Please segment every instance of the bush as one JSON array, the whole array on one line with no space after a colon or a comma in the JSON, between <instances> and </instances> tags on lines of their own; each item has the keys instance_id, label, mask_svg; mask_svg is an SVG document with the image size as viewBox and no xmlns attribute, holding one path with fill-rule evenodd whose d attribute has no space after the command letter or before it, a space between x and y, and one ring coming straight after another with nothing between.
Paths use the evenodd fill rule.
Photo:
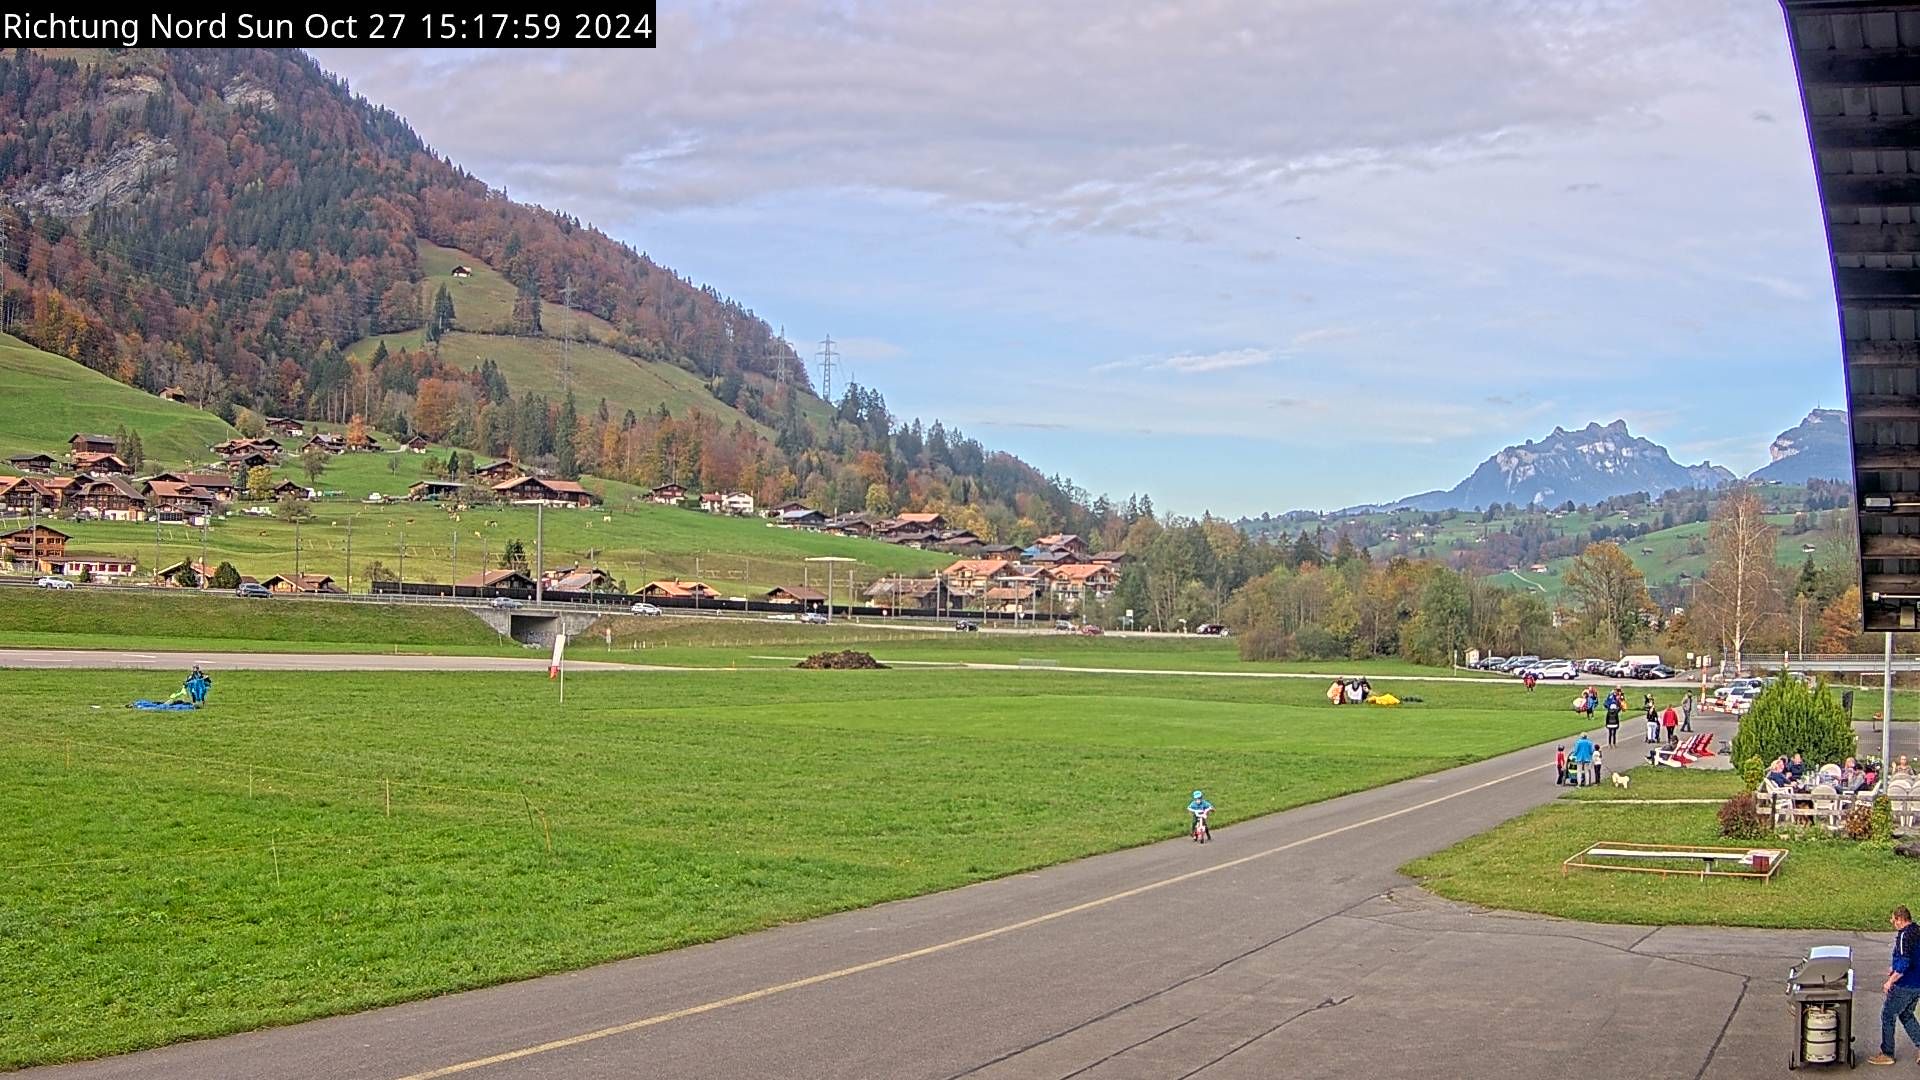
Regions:
<instances>
[{"instance_id":1,"label":"bush","mask_svg":"<svg viewBox=\"0 0 1920 1080\"><path fill-rule=\"evenodd\" d=\"M1757 790L1765 776L1767 763L1757 756L1752 756L1740 761L1738 767L1746 786L1750 790Z\"/></svg>"},{"instance_id":2,"label":"bush","mask_svg":"<svg viewBox=\"0 0 1920 1080\"><path fill-rule=\"evenodd\" d=\"M1727 800L1718 811L1721 836L1738 840L1757 840L1767 838L1772 823L1760 814L1757 797L1751 792L1743 792Z\"/></svg>"},{"instance_id":3,"label":"bush","mask_svg":"<svg viewBox=\"0 0 1920 1080\"><path fill-rule=\"evenodd\" d=\"M240 583L240 576L235 566L230 561L222 561L216 568L210 582L213 588L230 590L238 587Z\"/></svg>"},{"instance_id":4,"label":"bush","mask_svg":"<svg viewBox=\"0 0 1920 1080\"><path fill-rule=\"evenodd\" d=\"M1743 717L1730 749L1735 762L1752 757L1764 762L1801 752L1809 766L1839 762L1857 753L1858 741L1845 711L1825 683L1812 690L1795 678L1782 678L1763 690Z\"/></svg>"},{"instance_id":5,"label":"bush","mask_svg":"<svg viewBox=\"0 0 1920 1080\"><path fill-rule=\"evenodd\" d=\"M1857 804L1845 811L1842 820L1842 831L1849 840L1864 841L1872 838L1872 823L1873 811L1871 807Z\"/></svg>"},{"instance_id":6,"label":"bush","mask_svg":"<svg viewBox=\"0 0 1920 1080\"><path fill-rule=\"evenodd\" d=\"M1875 842L1888 843L1893 839L1893 828L1890 798L1883 794L1876 797L1871 807L1870 832L1869 838Z\"/></svg>"},{"instance_id":7,"label":"bush","mask_svg":"<svg viewBox=\"0 0 1920 1080\"><path fill-rule=\"evenodd\" d=\"M1305 624L1294 635L1294 651L1299 658L1320 660L1342 658L1347 651L1345 644L1328 631L1316 624Z\"/></svg>"},{"instance_id":8,"label":"bush","mask_svg":"<svg viewBox=\"0 0 1920 1080\"><path fill-rule=\"evenodd\" d=\"M1277 628L1268 626L1256 626L1238 635L1239 651L1242 660L1266 660L1291 659L1293 655L1293 643L1291 637Z\"/></svg>"}]
</instances>

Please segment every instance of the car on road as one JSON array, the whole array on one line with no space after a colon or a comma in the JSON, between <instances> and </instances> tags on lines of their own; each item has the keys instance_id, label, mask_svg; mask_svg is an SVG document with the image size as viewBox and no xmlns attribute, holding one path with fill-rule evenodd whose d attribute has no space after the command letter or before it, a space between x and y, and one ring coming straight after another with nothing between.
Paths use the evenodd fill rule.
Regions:
<instances>
[{"instance_id":1,"label":"car on road","mask_svg":"<svg viewBox=\"0 0 1920 1080\"><path fill-rule=\"evenodd\" d=\"M489 600L489 607L503 610L518 609L525 606L523 601L511 597L497 596Z\"/></svg>"},{"instance_id":2,"label":"car on road","mask_svg":"<svg viewBox=\"0 0 1920 1080\"><path fill-rule=\"evenodd\" d=\"M1054 621L1054 630L1064 632L1071 632L1075 629L1073 623L1069 620L1062 619Z\"/></svg>"},{"instance_id":3,"label":"car on road","mask_svg":"<svg viewBox=\"0 0 1920 1080\"><path fill-rule=\"evenodd\" d=\"M636 602L630 608L631 614L642 616L658 616L662 613L658 606L645 602Z\"/></svg>"},{"instance_id":4,"label":"car on road","mask_svg":"<svg viewBox=\"0 0 1920 1080\"><path fill-rule=\"evenodd\" d=\"M1555 679L1567 681L1575 680L1581 674L1575 665L1566 660L1551 660L1531 670L1538 679Z\"/></svg>"},{"instance_id":5,"label":"car on road","mask_svg":"<svg viewBox=\"0 0 1920 1080\"><path fill-rule=\"evenodd\" d=\"M1723 687L1716 688L1712 693L1715 698L1726 701L1734 697L1753 698L1766 686L1766 680L1755 677L1744 677L1733 680Z\"/></svg>"},{"instance_id":6,"label":"car on road","mask_svg":"<svg viewBox=\"0 0 1920 1080\"><path fill-rule=\"evenodd\" d=\"M273 594L267 587L256 582L244 582L235 589L235 596L243 598L271 598Z\"/></svg>"},{"instance_id":7,"label":"car on road","mask_svg":"<svg viewBox=\"0 0 1920 1080\"><path fill-rule=\"evenodd\" d=\"M68 579L52 576L42 576L35 581L35 586L44 589L74 589L74 583Z\"/></svg>"},{"instance_id":8,"label":"car on road","mask_svg":"<svg viewBox=\"0 0 1920 1080\"><path fill-rule=\"evenodd\" d=\"M796 622L800 620L798 614L792 613L773 613L766 616L767 621L773 621Z\"/></svg>"},{"instance_id":9,"label":"car on road","mask_svg":"<svg viewBox=\"0 0 1920 1080\"><path fill-rule=\"evenodd\" d=\"M825 624L829 622L829 617L825 613L813 611L804 612L800 617L800 621L809 624Z\"/></svg>"},{"instance_id":10,"label":"car on road","mask_svg":"<svg viewBox=\"0 0 1920 1080\"><path fill-rule=\"evenodd\" d=\"M1084 636L1101 636L1104 632L1101 627L1093 624L1085 624L1079 628L1078 633Z\"/></svg>"},{"instance_id":11,"label":"car on road","mask_svg":"<svg viewBox=\"0 0 1920 1080\"><path fill-rule=\"evenodd\" d=\"M1224 624L1212 623L1204 623L1196 628L1196 634L1215 636L1229 636L1229 630Z\"/></svg>"},{"instance_id":12,"label":"car on road","mask_svg":"<svg viewBox=\"0 0 1920 1080\"><path fill-rule=\"evenodd\" d=\"M955 623L954 629L957 631L974 632L978 632L980 628L977 623L971 620L960 620Z\"/></svg>"}]
</instances>

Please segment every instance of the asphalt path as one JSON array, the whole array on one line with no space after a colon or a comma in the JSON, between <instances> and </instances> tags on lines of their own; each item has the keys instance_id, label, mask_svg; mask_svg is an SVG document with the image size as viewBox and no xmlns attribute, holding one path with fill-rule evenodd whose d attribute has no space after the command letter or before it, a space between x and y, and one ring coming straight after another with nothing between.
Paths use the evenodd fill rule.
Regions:
<instances>
[{"instance_id":1,"label":"asphalt path","mask_svg":"<svg viewBox=\"0 0 1920 1080\"><path fill-rule=\"evenodd\" d=\"M102 668L175 669L194 664L225 670L340 671L432 671L519 672L546 671L550 659L546 653L504 657L441 655L296 653L154 652L103 650L0 648L0 668ZM679 670L650 665L567 660L568 671L624 671Z\"/></svg>"},{"instance_id":2,"label":"asphalt path","mask_svg":"<svg viewBox=\"0 0 1920 1080\"><path fill-rule=\"evenodd\" d=\"M1843 934L1604 926L1479 911L1437 900L1417 889L1394 868L1554 798L1549 749L1537 748L1220 829L1211 845L1174 840L999 880L645 958L374 1011L21 1075L52 1080L541 1078L737 1078L1406 1077L1746 1077L1782 1069L1792 1039L1780 976L1811 943L1854 944L1866 987L1876 987L1885 942ZM1862 1027L1877 1017L1878 997L1862 993Z\"/></svg>"}]
</instances>

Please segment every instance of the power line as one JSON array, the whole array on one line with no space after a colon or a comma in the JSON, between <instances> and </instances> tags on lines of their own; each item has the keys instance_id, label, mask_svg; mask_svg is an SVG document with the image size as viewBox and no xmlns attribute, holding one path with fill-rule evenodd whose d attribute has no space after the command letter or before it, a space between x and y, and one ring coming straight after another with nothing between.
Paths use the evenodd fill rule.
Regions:
<instances>
[{"instance_id":1,"label":"power line","mask_svg":"<svg viewBox=\"0 0 1920 1080\"><path fill-rule=\"evenodd\" d=\"M829 333L821 343L822 347L816 354L820 359L822 375L823 400L832 403L832 374L835 360L837 355L833 348L833 340Z\"/></svg>"}]
</instances>

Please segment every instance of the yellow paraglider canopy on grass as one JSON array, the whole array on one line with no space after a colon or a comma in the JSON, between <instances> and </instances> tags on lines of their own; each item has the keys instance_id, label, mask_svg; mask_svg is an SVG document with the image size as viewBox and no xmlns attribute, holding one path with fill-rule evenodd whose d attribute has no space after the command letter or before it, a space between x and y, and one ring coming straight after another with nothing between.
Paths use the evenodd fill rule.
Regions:
<instances>
[{"instance_id":1,"label":"yellow paraglider canopy on grass","mask_svg":"<svg viewBox=\"0 0 1920 1080\"><path fill-rule=\"evenodd\" d=\"M1371 704L1379 706L1391 707L1400 705L1400 699L1389 693L1381 693L1383 694L1373 695L1368 699Z\"/></svg>"}]
</instances>

